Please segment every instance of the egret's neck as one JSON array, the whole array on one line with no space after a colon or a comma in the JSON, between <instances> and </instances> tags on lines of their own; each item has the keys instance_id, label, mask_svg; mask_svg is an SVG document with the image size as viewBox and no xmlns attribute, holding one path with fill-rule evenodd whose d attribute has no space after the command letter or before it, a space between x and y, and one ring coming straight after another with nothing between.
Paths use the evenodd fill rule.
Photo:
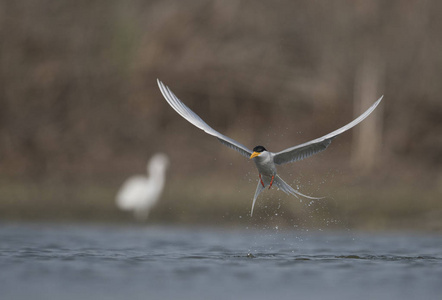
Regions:
<instances>
[{"instance_id":1,"label":"egret's neck","mask_svg":"<svg viewBox=\"0 0 442 300\"><path fill-rule=\"evenodd\" d=\"M149 178L153 180L156 184L157 185L164 185L165 179L165 174L166 170L164 167L160 167L156 166L158 167L152 167L148 168L148 170Z\"/></svg>"}]
</instances>

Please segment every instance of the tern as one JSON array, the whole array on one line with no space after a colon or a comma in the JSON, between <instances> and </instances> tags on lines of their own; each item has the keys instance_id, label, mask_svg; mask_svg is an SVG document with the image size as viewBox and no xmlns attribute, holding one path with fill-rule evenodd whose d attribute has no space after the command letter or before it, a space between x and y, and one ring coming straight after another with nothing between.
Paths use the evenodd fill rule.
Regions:
<instances>
[{"instance_id":1,"label":"tern","mask_svg":"<svg viewBox=\"0 0 442 300\"><path fill-rule=\"evenodd\" d=\"M147 172L150 176L138 175L132 176L125 181L116 196L116 203L119 208L123 210L133 210L135 218L139 221L145 221L148 217L149 213L152 208L158 201L162 193L165 184L166 170L169 164L169 160L167 155L163 153L156 153L150 160L147 165Z\"/></svg>"},{"instance_id":2,"label":"tern","mask_svg":"<svg viewBox=\"0 0 442 300\"><path fill-rule=\"evenodd\" d=\"M344 126L324 136L296 146L288 148L282 151L274 153L267 150L264 146L258 145L251 150L242 144L216 131L205 122L195 113L176 97L172 91L157 78L158 86L163 96L171 107L186 120L198 128L215 137L223 144L237 151L242 155L254 161L259 173L258 185L253 199L251 211L251 216L253 216L253 211L256 200L261 192L267 187L270 189L274 183L280 189L287 194L291 194L297 198L300 196L312 199L322 199L305 195L294 189L283 180L277 173L276 165L280 165L301 160L311 156L326 149L335 137L357 125L370 115L382 100L382 96L369 108L356 119Z\"/></svg>"}]
</instances>

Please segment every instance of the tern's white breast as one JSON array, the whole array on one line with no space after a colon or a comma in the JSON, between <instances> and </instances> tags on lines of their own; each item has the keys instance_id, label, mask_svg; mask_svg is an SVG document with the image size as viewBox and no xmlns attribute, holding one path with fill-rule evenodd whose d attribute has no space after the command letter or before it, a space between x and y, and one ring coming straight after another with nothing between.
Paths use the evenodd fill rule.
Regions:
<instances>
[{"instance_id":1,"label":"tern's white breast","mask_svg":"<svg viewBox=\"0 0 442 300\"><path fill-rule=\"evenodd\" d=\"M273 154L269 152L265 151L263 153L258 156L254 157L253 159L257 167L260 174L265 176L269 176L276 175L276 167L273 161Z\"/></svg>"}]
</instances>

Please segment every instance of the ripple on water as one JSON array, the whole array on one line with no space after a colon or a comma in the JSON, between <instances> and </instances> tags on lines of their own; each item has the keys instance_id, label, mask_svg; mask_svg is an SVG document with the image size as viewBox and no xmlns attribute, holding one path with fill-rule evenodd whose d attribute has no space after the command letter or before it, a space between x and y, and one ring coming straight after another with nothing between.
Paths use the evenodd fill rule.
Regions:
<instances>
[{"instance_id":1,"label":"ripple on water","mask_svg":"<svg viewBox=\"0 0 442 300\"><path fill-rule=\"evenodd\" d=\"M27 299L39 294L46 299L77 299L79 292L91 294L96 299L176 299L224 299L226 290L233 293L231 298L242 299L293 299L293 295L300 299L439 299L442 292L440 281L442 274L442 237L406 235L396 236L366 235L354 241L354 234L334 233L318 236L303 235L303 240L296 237L297 233L285 235L281 233L272 236L236 231L225 233L209 230L155 229L141 230L134 228L108 230L87 226L73 230L69 227L60 226L54 229L43 231L23 226L19 227L0 227L0 282L10 290L8 295L2 288L2 299Z\"/></svg>"}]
</instances>

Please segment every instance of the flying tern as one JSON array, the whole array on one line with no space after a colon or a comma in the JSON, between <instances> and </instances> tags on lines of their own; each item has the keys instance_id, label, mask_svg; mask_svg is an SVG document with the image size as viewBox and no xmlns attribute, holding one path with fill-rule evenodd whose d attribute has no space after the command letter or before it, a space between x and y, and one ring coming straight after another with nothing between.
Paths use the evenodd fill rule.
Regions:
<instances>
[{"instance_id":1,"label":"flying tern","mask_svg":"<svg viewBox=\"0 0 442 300\"><path fill-rule=\"evenodd\" d=\"M251 150L242 144L216 131L205 122L195 113L176 97L172 91L157 78L158 85L162 94L171 107L186 120L195 126L218 139L223 144L237 151L244 156L254 161L259 173L258 185L252 202L251 215L252 216L255 203L260 193L267 187L270 189L274 184L285 193L293 195L298 198L300 196L312 199L322 199L305 195L294 189L284 181L281 178L277 173L276 165L280 165L301 160L311 156L326 149L335 137L358 124L371 114L381 101L383 97L382 95L375 103L356 119L344 126L326 135L308 142L274 153L267 150L264 146L258 145Z\"/></svg>"},{"instance_id":2,"label":"flying tern","mask_svg":"<svg viewBox=\"0 0 442 300\"><path fill-rule=\"evenodd\" d=\"M116 203L119 208L123 210L133 210L135 217L138 221L143 221L147 219L150 211L152 208L158 201L161 195L165 184L166 170L169 164L169 160L167 155L162 153L156 153L150 160L147 165L147 172L149 176L140 175L132 176L125 181L116 196Z\"/></svg>"}]
</instances>

